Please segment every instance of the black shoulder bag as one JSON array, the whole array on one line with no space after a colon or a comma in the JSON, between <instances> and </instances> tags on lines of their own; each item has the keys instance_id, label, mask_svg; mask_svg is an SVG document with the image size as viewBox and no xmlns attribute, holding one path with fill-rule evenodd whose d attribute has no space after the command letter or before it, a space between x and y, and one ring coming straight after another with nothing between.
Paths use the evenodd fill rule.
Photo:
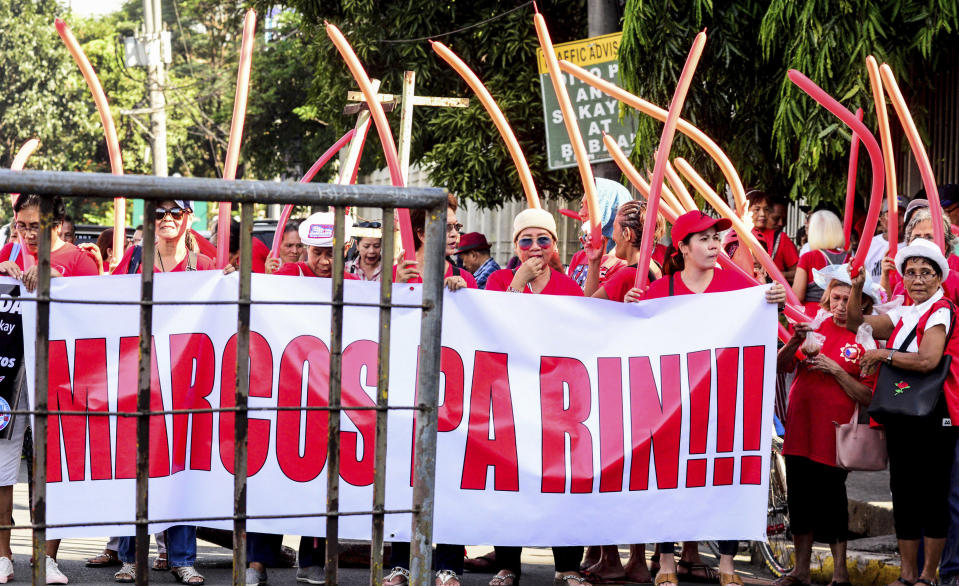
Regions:
<instances>
[{"instance_id":1,"label":"black shoulder bag","mask_svg":"<svg viewBox=\"0 0 959 586\"><path fill-rule=\"evenodd\" d=\"M932 372L925 373L899 368L885 363L880 366L876 388L868 412L873 419L881 423L889 418L908 417L926 417L934 414L940 401L944 398L943 386L950 370L952 358L944 349L943 358ZM917 335L918 324L905 339L898 351L905 352L909 345ZM950 302L951 319L946 345L953 334L956 318L956 307Z\"/></svg>"}]
</instances>

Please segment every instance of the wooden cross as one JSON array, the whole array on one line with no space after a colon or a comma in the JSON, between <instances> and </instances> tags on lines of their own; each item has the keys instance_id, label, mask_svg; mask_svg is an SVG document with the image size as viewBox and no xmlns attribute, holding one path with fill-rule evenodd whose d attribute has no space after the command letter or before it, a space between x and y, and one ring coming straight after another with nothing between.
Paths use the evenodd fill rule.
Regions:
<instances>
[{"instance_id":1,"label":"wooden cross","mask_svg":"<svg viewBox=\"0 0 959 586\"><path fill-rule=\"evenodd\" d=\"M404 184L408 182L409 174L409 164L412 135L412 115L414 106L447 107L466 108L469 104L469 98L415 96L415 71L406 71L404 77L403 91L401 95L387 94L377 94L377 98L382 104L385 111L393 111L398 104L401 109L401 114L398 151L399 161ZM348 104L344 110L345 116L360 113L361 120L364 113L369 117L368 106L362 93L357 91L349 91L347 97L348 101L356 103Z\"/></svg>"}]
</instances>

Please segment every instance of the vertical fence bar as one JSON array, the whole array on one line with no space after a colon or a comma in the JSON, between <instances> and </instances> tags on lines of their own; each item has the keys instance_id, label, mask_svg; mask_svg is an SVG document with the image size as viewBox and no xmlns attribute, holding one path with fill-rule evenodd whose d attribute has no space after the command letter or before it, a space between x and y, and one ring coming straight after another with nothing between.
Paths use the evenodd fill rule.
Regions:
<instances>
[{"instance_id":1,"label":"vertical fence bar","mask_svg":"<svg viewBox=\"0 0 959 586\"><path fill-rule=\"evenodd\" d=\"M328 446L327 485L326 552L326 579L328 584L338 585L338 517L334 514L339 512L339 452L341 392L342 346L345 246L345 216L343 207L334 207L334 232L332 274L332 289L329 390Z\"/></svg>"},{"instance_id":2,"label":"vertical fence bar","mask_svg":"<svg viewBox=\"0 0 959 586\"><path fill-rule=\"evenodd\" d=\"M248 406L250 371L249 355L250 351L251 278L252 268L252 236L254 204L245 202L241 207L240 252L236 366L234 432L234 513L233 550L233 585L238 586L245 584L247 537L246 517L247 513L248 419Z\"/></svg>"},{"instance_id":3,"label":"vertical fence bar","mask_svg":"<svg viewBox=\"0 0 959 586\"><path fill-rule=\"evenodd\" d=\"M390 368L392 281L392 273L391 268L394 256L394 212L390 209L383 209L381 226L382 233L381 252L379 330L377 368L377 401L376 424L374 459L374 476L372 528L371 535L371 561L370 586L381 586L383 577L383 549L384 541L385 479L387 447L387 429L388 413L384 410L388 404L388 393Z\"/></svg>"},{"instance_id":4,"label":"vertical fence bar","mask_svg":"<svg viewBox=\"0 0 959 586\"><path fill-rule=\"evenodd\" d=\"M135 542L136 582L138 586L148 584L149 565L148 567L150 534L147 522L149 518L148 503L149 473L150 416L146 414L151 408L152 336L154 280L155 234L155 211L158 203L153 200L145 200L142 237L140 315L139 363L138 378L136 442L137 446L136 497L136 524Z\"/></svg>"},{"instance_id":5,"label":"vertical fence bar","mask_svg":"<svg viewBox=\"0 0 959 586\"><path fill-rule=\"evenodd\" d=\"M35 414L33 436L34 454L33 499L32 503L34 523L42 525L47 524L46 511L46 496L48 421L48 394L49 366L48 362L49 344L51 269L50 257L53 222L53 202L51 196L40 196L40 231L38 235L37 326L35 346L35 369L34 406L39 413ZM46 584L46 567L45 558L46 532L45 528L34 529L33 538L33 560L32 578L34 584Z\"/></svg>"},{"instance_id":6,"label":"vertical fence bar","mask_svg":"<svg viewBox=\"0 0 959 586\"><path fill-rule=\"evenodd\" d=\"M442 324L442 307L445 265L447 200L428 210L426 220L422 299L423 304L416 404L418 410L414 434L414 476L410 571L412 585L417 586L428 586L433 583L431 572L434 494L436 461L437 408Z\"/></svg>"}]
</instances>

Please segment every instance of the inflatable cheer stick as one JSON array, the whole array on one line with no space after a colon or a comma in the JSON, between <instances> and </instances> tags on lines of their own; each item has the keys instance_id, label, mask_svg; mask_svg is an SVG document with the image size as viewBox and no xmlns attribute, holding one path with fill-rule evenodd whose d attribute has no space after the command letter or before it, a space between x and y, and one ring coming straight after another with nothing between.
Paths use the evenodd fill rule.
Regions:
<instances>
[{"instance_id":1,"label":"inflatable cheer stick","mask_svg":"<svg viewBox=\"0 0 959 586\"><path fill-rule=\"evenodd\" d=\"M250 8L245 15L240 52L234 105L230 132L223 172L223 180L235 180L241 145L249 91L252 56L255 39L256 12ZM216 267L222 269L227 265L229 254L229 238L231 218L231 204L227 202L220 202L218 208L217 235L217 250Z\"/></svg>"},{"instance_id":2,"label":"inflatable cheer stick","mask_svg":"<svg viewBox=\"0 0 959 586\"><path fill-rule=\"evenodd\" d=\"M706 40L706 33L702 31L696 35L672 98L657 153L651 183L651 187L647 213L640 250L639 266L645 267L651 257L654 236L653 232L665 173L665 168L681 111ZM637 271L635 283L636 288L644 289L648 282L648 271Z\"/></svg>"},{"instance_id":3,"label":"inflatable cheer stick","mask_svg":"<svg viewBox=\"0 0 959 586\"><path fill-rule=\"evenodd\" d=\"M858 165L859 144L860 142L859 136L853 130L852 137L847 182L847 187L844 214L844 233L845 249L851 252L851 236L853 221L855 202L855 190ZM862 108L858 108L856 114L857 119L862 122L864 113Z\"/></svg>"},{"instance_id":4,"label":"inflatable cheer stick","mask_svg":"<svg viewBox=\"0 0 959 586\"><path fill-rule=\"evenodd\" d=\"M401 172L393 136L381 104L372 88L370 80L354 51L346 39L336 26L324 21L327 33L336 48L346 63L354 79L358 84L368 106L382 144L393 186L401 187L405 185ZM415 261L415 250L412 229L408 209L399 207L396 211L399 222L401 240L404 252L404 259L408 261Z\"/></svg>"},{"instance_id":5,"label":"inflatable cheer stick","mask_svg":"<svg viewBox=\"0 0 959 586\"><path fill-rule=\"evenodd\" d=\"M608 151L617 165L630 182L644 198L648 201L650 190L649 184L635 168L613 138L609 135L603 132L603 137L604 143ZM666 221L673 223L678 216L682 214L682 208L678 207L674 208L665 201L660 204L660 211ZM664 196L669 191L664 188L663 192Z\"/></svg>"},{"instance_id":6,"label":"inflatable cheer stick","mask_svg":"<svg viewBox=\"0 0 959 586\"><path fill-rule=\"evenodd\" d=\"M747 206L744 187L735 168L730 160L714 141L700 130L685 120L680 118L678 122L677 129L702 147L718 165L733 193L736 203L737 211L740 216L744 216ZM563 71L616 99L664 123L669 112L628 92L619 87L592 74L584 69L562 59L559 63Z\"/></svg>"},{"instance_id":7,"label":"inflatable cheer stick","mask_svg":"<svg viewBox=\"0 0 959 586\"><path fill-rule=\"evenodd\" d=\"M534 1L534 23L538 39L563 118L577 163L590 216L592 245L595 249L601 246L601 235L600 214L597 201L595 181L592 172L589 159L563 78L561 74L557 60L545 21Z\"/></svg>"},{"instance_id":8,"label":"inflatable cheer stick","mask_svg":"<svg viewBox=\"0 0 959 586\"><path fill-rule=\"evenodd\" d=\"M80 70L93 96L104 129L112 175L123 175L123 166L120 148L113 118L105 94L93 68L76 39L64 21L58 18L54 22L57 31ZM114 232L113 249L115 258L119 258L125 247L125 227L126 205L125 198L114 198Z\"/></svg>"},{"instance_id":9,"label":"inflatable cheer stick","mask_svg":"<svg viewBox=\"0 0 959 586\"><path fill-rule=\"evenodd\" d=\"M11 165L10 170L16 171L24 168L26 161L39 146L39 140L34 138L27 141L19 150L15 156ZM11 206L15 206L19 194L10 194Z\"/></svg>"},{"instance_id":10,"label":"inflatable cheer stick","mask_svg":"<svg viewBox=\"0 0 959 586\"><path fill-rule=\"evenodd\" d=\"M929 204L931 214L934 219L933 224L934 237L936 244L945 251L944 237L942 223L943 214L933 170L913 119L899 88L892 71L888 64L883 64L880 68L880 75L884 86L896 111L917 162Z\"/></svg>"},{"instance_id":11,"label":"inflatable cheer stick","mask_svg":"<svg viewBox=\"0 0 959 586\"><path fill-rule=\"evenodd\" d=\"M878 141L865 125L860 121L847 109L799 71L790 68L788 75L790 80L811 97L850 127L852 131L859 135L870 156L873 179L869 206L862 236L855 257L851 262L849 270L852 277L856 276L863 265L878 223L884 188L885 173L882 154Z\"/></svg>"},{"instance_id":12,"label":"inflatable cheer stick","mask_svg":"<svg viewBox=\"0 0 959 586\"><path fill-rule=\"evenodd\" d=\"M355 129L351 129L333 145L319 158L299 181L301 183L309 183L323 166L340 150L350 141L355 134ZM276 259L279 255L279 250L286 224L288 221L294 206L288 203L282 210L274 237L270 255Z\"/></svg>"},{"instance_id":13,"label":"inflatable cheer stick","mask_svg":"<svg viewBox=\"0 0 959 586\"><path fill-rule=\"evenodd\" d=\"M685 209L685 211L693 211L699 209L691 195L672 165L667 160L665 171L666 177L678 197L680 205L680 209Z\"/></svg>"},{"instance_id":14,"label":"inflatable cheer stick","mask_svg":"<svg viewBox=\"0 0 959 586\"><path fill-rule=\"evenodd\" d=\"M494 123L506 145L518 173L530 209L541 207L534 182L524 154L507 120L483 83L475 74L455 53L442 43L430 41L433 50L457 72L467 83L476 95Z\"/></svg>"},{"instance_id":15,"label":"inflatable cheer stick","mask_svg":"<svg viewBox=\"0 0 959 586\"><path fill-rule=\"evenodd\" d=\"M649 197L649 185L635 169L615 142L611 138L604 141L615 162L630 182L645 199ZM756 285L761 285L755 278L734 262L723 252L717 259L723 269L735 272ZM663 204L660 210L668 223L674 223L677 217L676 213ZM809 317L787 305L790 317L795 321L809 321ZM778 323L778 337L784 343L790 339L791 335L782 325ZM797 355L801 361L805 356Z\"/></svg>"},{"instance_id":16,"label":"inflatable cheer stick","mask_svg":"<svg viewBox=\"0 0 959 586\"><path fill-rule=\"evenodd\" d=\"M887 207L887 231L888 249L887 256L895 258L899 241L898 226L898 205L895 163L892 140L890 131L885 98L880 78L879 67L874 57L870 55L865 58L875 105L879 133L885 168L885 180Z\"/></svg>"},{"instance_id":17,"label":"inflatable cheer stick","mask_svg":"<svg viewBox=\"0 0 959 586\"><path fill-rule=\"evenodd\" d=\"M764 268L769 276L784 286L787 296L788 304L802 307L801 303L789 284L766 250L759 242L753 232L719 196L691 166L688 162L681 158L677 158L673 161L678 170L686 180L690 182L711 206L722 216L730 220L741 241L749 248L753 255Z\"/></svg>"}]
</instances>

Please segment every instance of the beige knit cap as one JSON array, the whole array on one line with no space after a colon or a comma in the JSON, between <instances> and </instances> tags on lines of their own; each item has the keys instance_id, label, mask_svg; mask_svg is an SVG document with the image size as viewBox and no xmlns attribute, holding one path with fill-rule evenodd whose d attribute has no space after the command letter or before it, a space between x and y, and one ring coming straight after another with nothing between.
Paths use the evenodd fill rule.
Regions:
<instances>
[{"instance_id":1,"label":"beige knit cap","mask_svg":"<svg viewBox=\"0 0 959 586\"><path fill-rule=\"evenodd\" d=\"M555 241L557 239L557 230L555 218L548 212L540 208L528 208L516 215L513 222L513 241L516 241L521 231L527 228L539 228L549 231Z\"/></svg>"}]
</instances>

